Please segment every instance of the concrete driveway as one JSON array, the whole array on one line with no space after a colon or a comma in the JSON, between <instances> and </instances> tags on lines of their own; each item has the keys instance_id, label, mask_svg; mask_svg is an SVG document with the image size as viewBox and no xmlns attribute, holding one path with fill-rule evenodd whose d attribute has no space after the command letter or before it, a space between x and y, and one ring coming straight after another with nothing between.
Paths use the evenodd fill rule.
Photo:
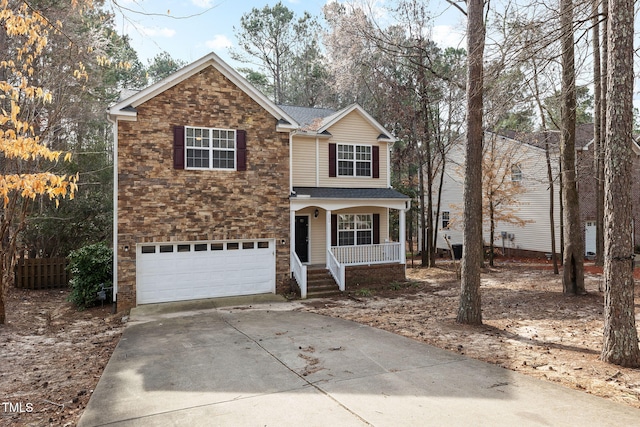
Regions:
<instances>
[{"instance_id":1,"label":"concrete driveway","mask_svg":"<svg viewBox=\"0 0 640 427\"><path fill-rule=\"evenodd\" d=\"M132 322L126 329L100 380L80 421L79 426L476 426L601 426L640 425L640 411L583 393L534 379L383 331L348 321L291 310L296 305L280 302L228 308L208 309L186 305L163 305L140 309L132 313ZM170 312L187 308L192 311Z\"/></svg>"}]
</instances>

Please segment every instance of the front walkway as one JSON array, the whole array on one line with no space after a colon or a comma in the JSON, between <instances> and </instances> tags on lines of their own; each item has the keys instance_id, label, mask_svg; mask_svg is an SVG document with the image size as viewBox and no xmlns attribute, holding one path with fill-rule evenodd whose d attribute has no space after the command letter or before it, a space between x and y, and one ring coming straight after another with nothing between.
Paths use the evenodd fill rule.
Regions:
<instances>
[{"instance_id":1,"label":"front walkway","mask_svg":"<svg viewBox=\"0 0 640 427\"><path fill-rule=\"evenodd\" d=\"M590 395L531 378L383 331L344 320L290 310L296 305L288 303L270 303L231 308L203 309L192 312L162 314L164 310L156 310L146 322L135 312L98 385L80 422L79 426L168 426L172 425L217 426L267 425L272 426L402 426L425 425L468 426L533 426L548 425L579 426L592 425L605 426L638 425L640 411Z\"/></svg>"}]
</instances>

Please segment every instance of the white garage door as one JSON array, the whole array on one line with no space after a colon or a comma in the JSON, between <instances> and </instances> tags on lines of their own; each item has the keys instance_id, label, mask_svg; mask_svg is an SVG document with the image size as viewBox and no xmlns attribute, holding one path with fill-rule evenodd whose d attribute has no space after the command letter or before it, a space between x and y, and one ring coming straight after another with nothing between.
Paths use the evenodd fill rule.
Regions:
<instances>
[{"instance_id":1,"label":"white garage door","mask_svg":"<svg viewBox=\"0 0 640 427\"><path fill-rule=\"evenodd\" d=\"M275 242L271 240L246 240L240 241L175 243L150 243L137 245L136 264L136 292L138 304L154 303L264 293L275 293Z\"/></svg>"}]
</instances>

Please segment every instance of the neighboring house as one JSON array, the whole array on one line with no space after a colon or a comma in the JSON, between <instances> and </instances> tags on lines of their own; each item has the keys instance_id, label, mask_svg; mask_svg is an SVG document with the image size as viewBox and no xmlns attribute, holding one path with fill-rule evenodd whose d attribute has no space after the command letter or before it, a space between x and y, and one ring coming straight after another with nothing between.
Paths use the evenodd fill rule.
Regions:
<instances>
[{"instance_id":1,"label":"neighboring house","mask_svg":"<svg viewBox=\"0 0 640 427\"><path fill-rule=\"evenodd\" d=\"M356 104L339 111L276 106L215 54L211 53L163 80L111 106L109 116L114 125L114 293L119 311L141 304L229 296L290 291L293 272L303 297L307 294L307 268L313 265L331 272L338 289L369 280L395 280L405 278L404 246L390 241L389 209L399 210L399 241L404 241L404 215L410 204L409 198L390 188L389 159L393 136Z\"/></svg>"},{"instance_id":2,"label":"neighboring house","mask_svg":"<svg viewBox=\"0 0 640 427\"><path fill-rule=\"evenodd\" d=\"M495 146L495 161L489 163L496 165L494 173L505 180L505 184L518 191L511 190L517 201L496 209L508 212L510 216L523 222L522 226L503 221L496 224L494 246L509 255L528 256L541 256L551 252L550 205L549 186L547 176L547 166L544 147L544 141L541 134L517 135L513 133L501 134L485 131L484 143L485 151L485 160L489 156L488 147ZM462 226L464 166L465 151L464 138L460 138L448 151L443 186L438 231L437 248L447 250L446 237L452 245L462 244ZM558 190L554 200L555 210L554 222L556 241L556 251L560 252L560 214ZM490 240L488 216L483 214L483 235L485 246L489 245ZM557 153L553 161L553 175L557 178ZM487 175L487 170L483 170L483 175ZM434 188L439 187L437 182Z\"/></svg>"},{"instance_id":3,"label":"neighboring house","mask_svg":"<svg viewBox=\"0 0 640 427\"><path fill-rule=\"evenodd\" d=\"M594 162L593 124L578 126L576 141L576 152L577 176L580 201L581 218L585 228L585 255L590 256L596 256L596 178ZM640 147L635 139L631 141L633 157L632 201L633 235L634 247L640 246Z\"/></svg>"},{"instance_id":4,"label":"neighboring house","mask_svg":"<svg viewBox=\"0 0 640 427\"><path fill-rule=\"evenodd\" d=\"M507 147L518 147L519 154L512 161L512 179L518 179L527 190L520 195L518 204L519 216L529 222L522 227L505 224L499 224L496 229L498 238L494 243L497 248L503 248L502 232L504 232L504 247L508 253L520 255L538 255L551 252L549 212L550 205L545 154L545 132L519 133L508 131L497 134L485 131L485 147L489 138L496 138ZM593 141L593 124L581 124L576 127L576 166L581 218L583 224L585 241L585 256L590 257L596 254L596 204ZM463 142L459 141L452 148L449 155L443 190L441 213L438 223L439 238L437 248L446 249L447 245L443 237L448 236L453 244L462 244L462 168L464 156ZM558 131L550 131L546 133L551 151L551 160L554 171L554 188L555 192L554 213L556 237L556 251L560 253L560 206L559 198L560 186L558 174L560 134ZM632 188L634 247L640 244L640 209L640 147L636 141L632 141L634 179ZM489 241L485 217L484 235L486 245Z\"/></svg>"}]
</instances>

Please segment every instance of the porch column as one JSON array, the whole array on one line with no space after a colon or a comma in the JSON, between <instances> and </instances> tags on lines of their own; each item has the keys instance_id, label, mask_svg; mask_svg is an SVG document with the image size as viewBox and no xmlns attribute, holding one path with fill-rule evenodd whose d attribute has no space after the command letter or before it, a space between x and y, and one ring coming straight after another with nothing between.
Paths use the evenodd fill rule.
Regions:
<instances>
[{"instance_id":1,"label":"porch column","mask_svg":"<svg viewBox=\"0 0 640 427\"><path fill-rule=\"evenodd\" d=\"M290 266L290 273L294 272L294 263L295 241L295 210L290 210Z\"/></svg>"},{"instance_id":2,"label":"porch column","mask_svg":"<svg viewBox=\"0 0 640 427\"><path fill-rule=\"evenodd\" d=\"M329 252L331 247L331 219L332 211L330 210L326 210L326 253L325 251L326 259L326 266L328 267L330 264Z\"/></svg>"},{"instance_id":3,"label":"porch column","mask_svg":"<svg viewBox=\"0 0 640 427\"><path fill-rule=\"evenodd\" d=\"M405 216L406 218L406 213L404 209L399 209L399 230L400 252L400 264L406 264L406 223Z\"/></svg>"}]
</instances>

